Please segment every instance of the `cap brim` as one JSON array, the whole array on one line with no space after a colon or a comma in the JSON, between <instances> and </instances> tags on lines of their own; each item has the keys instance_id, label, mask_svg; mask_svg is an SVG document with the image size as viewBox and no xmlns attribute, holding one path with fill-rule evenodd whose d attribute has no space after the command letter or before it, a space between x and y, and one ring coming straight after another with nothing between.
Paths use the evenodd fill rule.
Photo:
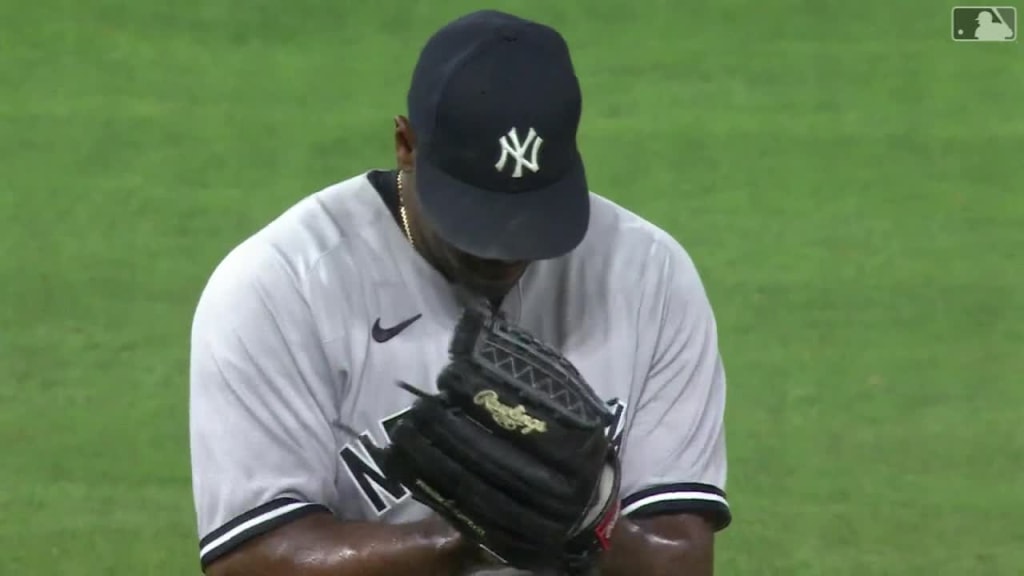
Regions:
<instances>
[{"instance_id":1,"label":"cap brim","mask_svg":"<svg viewBox=\"0 0 1024 576\"><path fill-rule=\"evenodd\" d=\"M544 188L512 194L502 193L474 187L456 179L424 161L417 161L416 174L417 193L421 210L428 221L443 239L458 249L480 258L504 260L541 260L555 258L571 252L581 243L586 234L590 216L590 196L582 160L579 155L566 175L557 182Z\"/></svg>"}]
</instances>

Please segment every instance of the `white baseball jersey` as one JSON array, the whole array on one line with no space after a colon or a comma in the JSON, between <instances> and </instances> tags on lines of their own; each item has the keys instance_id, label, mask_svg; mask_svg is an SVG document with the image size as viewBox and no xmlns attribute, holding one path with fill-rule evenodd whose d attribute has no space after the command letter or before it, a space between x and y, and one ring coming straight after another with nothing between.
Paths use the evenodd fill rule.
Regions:
<instances>
[{"instance_id":1,"label":"white baseball jersey","mask_svg":"<svg viewBox=\"0 0 1024 576\"><path fill-rule=\"evenodd\" d=\"M199 300L191 333L190 422L193 486L203 567L251 538L314 511L328 511L341 520L397 523L420 519L431 513L400 485L385 478L347 428L383 446L391 424L416 398L396 385L400 379L433 393L461 307L450 285L406 240L381 194L365 173L308 196L231 251L214 271ZM627 517L674 512L702 512L722 530L731 518L726 498L725 379L713 313L696 268L685 250L664 231L605 198L592 194L591 224L585 241L568 256L532 264L501 306L507 316L562 352L613 410L617 421L609 429L622 461L622 510Z\"/></svg>"}]
</instances>

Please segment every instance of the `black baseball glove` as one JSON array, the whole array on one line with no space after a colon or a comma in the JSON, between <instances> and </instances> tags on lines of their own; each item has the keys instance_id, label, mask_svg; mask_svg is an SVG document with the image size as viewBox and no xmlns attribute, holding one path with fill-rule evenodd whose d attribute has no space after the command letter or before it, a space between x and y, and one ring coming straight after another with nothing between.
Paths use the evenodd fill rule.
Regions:
<instances>
[{"instance_id":1,"label":"black baseball glove","mask_svg":"<svg viewBox=\"0 0 1024 576\"><path fill-rule=\"evenodd\" d=\"M504 564L527 570L556 569L568 574L586 574L609 544L610 533L619 513L619 465L605 431L613 416L569 361L531 335L484 308L469 307L458 323L450 345L450 360L437 379L438 394L430 394L400 383L419 398L390 432L391 443L383 450L368 446L386 475L406 485L414 498L436 511L467 537Z\"/></svg>"}]
</instances>

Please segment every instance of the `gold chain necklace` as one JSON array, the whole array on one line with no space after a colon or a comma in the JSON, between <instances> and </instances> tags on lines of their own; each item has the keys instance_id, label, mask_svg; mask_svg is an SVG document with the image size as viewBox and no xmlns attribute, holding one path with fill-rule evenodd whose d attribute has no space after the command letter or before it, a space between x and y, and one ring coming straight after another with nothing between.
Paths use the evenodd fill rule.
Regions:
<instances>
[{"instance_id":1,"label":"gold chain necklace","mask_svg":"<svg viewBox=\"0 0 1024 576\"><path fill-rule=\"evenodd\" d=\"M398 169L396 176L396 184L398 195L400 215L405 236L415 248L415 243L412 237L408 221L406 208L404 203L403 190L403 173L401 169Z\"/></svg>"}]
</instances>

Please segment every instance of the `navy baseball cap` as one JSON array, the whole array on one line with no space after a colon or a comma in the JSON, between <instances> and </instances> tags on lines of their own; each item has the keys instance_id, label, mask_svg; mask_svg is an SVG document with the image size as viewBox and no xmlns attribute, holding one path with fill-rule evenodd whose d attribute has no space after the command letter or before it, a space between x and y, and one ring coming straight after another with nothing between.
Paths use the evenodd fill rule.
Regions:
<instances>
[{"instance_id":1,"label":"navy baseball cap","mask_svg":"<svg viewBox=\"0 0 1024 576\"><path fill-rule=\"evenodd\" d=\"M576 141L582 106L581 90L565 39L551 27L497 11L487 10L468 14L445 25L428 40L415 67L407 101L410 122L416 136L416 182L422 213L441 237L456 248L480 258L507 260L538 260L558 257L573 250L586 235L590 213L590 196L583 162Z\"/></svg>"}]
</instances>

